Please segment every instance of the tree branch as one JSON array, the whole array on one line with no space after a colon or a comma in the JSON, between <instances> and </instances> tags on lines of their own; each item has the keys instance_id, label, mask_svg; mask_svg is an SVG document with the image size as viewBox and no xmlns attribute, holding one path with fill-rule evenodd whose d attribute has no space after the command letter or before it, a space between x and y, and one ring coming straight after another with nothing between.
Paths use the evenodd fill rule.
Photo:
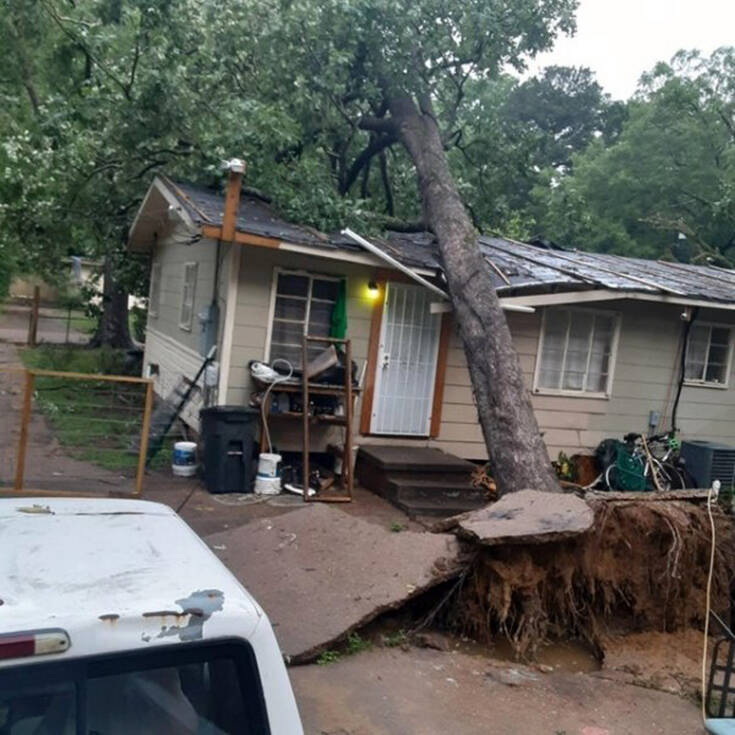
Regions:
<instances>
[{"instance_id":1,"label":"tree branch","mask_svg":"<svg viewBox=\"0 0 735 735\"><path fill-rule=\"evenodd\" d=\"M349 191L361 171L375 155L397 142L397 137L394 135L383 135L382 137L374 136L368 145L358 156L354 161L348 171L340 188L340 192L343 196Z\"/></svg>"}]
</instances>

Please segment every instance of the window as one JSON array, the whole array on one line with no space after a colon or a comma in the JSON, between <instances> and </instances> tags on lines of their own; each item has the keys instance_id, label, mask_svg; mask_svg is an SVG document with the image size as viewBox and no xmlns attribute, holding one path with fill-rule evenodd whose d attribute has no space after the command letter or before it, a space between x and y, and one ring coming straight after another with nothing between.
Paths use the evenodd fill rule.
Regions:
<instances>
[{"instance_id":1,"label":"window","mask_svg":"<svg viewBox=\"0 0 735 735\"><path fill-rule=\"evenodd\" d=\"M3 733L50 733L61 735L80 733L102 733L106 735L128 735L132 733L209 733L213 735L253 735L270 732L260 677L252 648L247 643L222 641L215 643L187 643L183 645L159 646L157 651L113 654L52 661L0 670L0 724Z\"/></svg>"},{"instance_id":2,"label":"window","mask_svg":"<svg viewBox=\"0 0 735 735\"><path fill-rule=\"evenodd\" d=\"M732 327L723 325L698 323L692 325L688 337L685 364L685 379L687 383L723 387L727 387L731 353L731 341Z\"/></svg>"},{"instance_id":3,"label":"window","mask_svg":"<svg viewBox=\"0 0 735 735\"><path fill-rule=\"evenodd\" d=\"M286 359L297 368L302 367L302 339L305 334L324 337L329 336L333 309L338 295L340 279L314 275L301 272L280 271L276 273L268 359L272 361L278 358ZM324 349L316 344L310 349L310 356L318 353Z\"/></svg>"},{"instance_id":4,"label":"window","mask_svg":"<svg viewBox=\"0 0 735 735\"><path fill-rule=\"evenodd\" d=\"M182 298L180 314L180 328L190 331L192 327L194 306L195 291L198 267L198 263L192 262L184 264L184 280L182 292Z\"/></svg>"},{"instance_id":5,"label":"window","mask_svg":"<svg viewBox=\"0 0 735 735\"><path fill-rule=\"evenodd\" d=\"M620 317L613 313L576 309L547 309L544 314L534 390L542 392L557 392L601 395L609 393Z\"/></svg>"},{"instance_id":6,"label":"window","mask_svg":"<svg viewBox=\"0 0 735 735\"><path fill-rule=\"evenodd\" d=\"M148 312L149 316L153 317L157 317L159 312L160 300L161 274L161 263L154 263L152 266L150 276L150 288Z\"/></svg>"}]
</instances>

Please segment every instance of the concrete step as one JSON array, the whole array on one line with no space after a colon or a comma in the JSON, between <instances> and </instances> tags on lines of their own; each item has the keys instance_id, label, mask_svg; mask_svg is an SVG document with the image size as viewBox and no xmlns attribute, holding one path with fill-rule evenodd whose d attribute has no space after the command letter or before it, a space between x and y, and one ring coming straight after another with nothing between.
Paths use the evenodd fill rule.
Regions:
<instances>
[{"instance_id":1,"label":"concrete step","mask_svg":"<svg viewBox=\"0 0 735 735\"><path fill-rule=\"evenodd\" d=\"M406 513L412 518L419 516L446 517L473 510L475 510L487 504L486 500L458 498L451 503L444 499L440 500L432 500L428 499L424 500L398 500L394 501L395 505Z\"/></svg>"}]
</instances>

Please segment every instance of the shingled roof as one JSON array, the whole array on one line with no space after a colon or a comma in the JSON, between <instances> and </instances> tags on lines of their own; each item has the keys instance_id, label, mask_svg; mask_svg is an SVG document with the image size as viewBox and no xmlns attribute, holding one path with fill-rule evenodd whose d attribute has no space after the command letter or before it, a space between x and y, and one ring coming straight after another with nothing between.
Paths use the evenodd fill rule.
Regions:
<instances>
[{"instance_id":1,"label":"shingled roof","mask_svg":"<svg viewBox=\"0 0 735 735\"><path fill-rule=\"evenodd\" d=\"M709 301L716 303L735 303L735 270L708 265L694 265L634 258L549 246L541 243L531 244L498 237L479 236L479 244L491 268L491 277L499 294L506 297L553 292L592 290L619 291L621 295L639 293ZM360 252L362 248L343 235L328 235L310 227L290 222L278 215L274 207L262 198L243 193L235 227L241 232L331 251ZM370 240L387 254L410 267L439 272L442 266L440 254L432 233L391 233ZM224 200L221 193L194 185L161 177L162 181L182 205L193 222L203 225L221 225Z\"/></svg>"}]
</instances>

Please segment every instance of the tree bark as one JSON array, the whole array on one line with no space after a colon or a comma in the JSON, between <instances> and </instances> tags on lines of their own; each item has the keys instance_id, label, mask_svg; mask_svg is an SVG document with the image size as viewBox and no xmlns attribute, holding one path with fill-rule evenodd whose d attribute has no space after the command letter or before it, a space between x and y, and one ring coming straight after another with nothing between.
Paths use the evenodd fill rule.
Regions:
<instances>
[{"instance_id":1,"label":"tree bark","mask_svg":"<svg viewBox=\"0 0 735 735\"><path fill-rule=\"evenodd\" d=\"M104 278L102 300L102 313L95 333L90 342L90 347L101 347L105 346L120 349L130 349L135 346L130 335L128 319L128 293L119 284L115 276L112 258L106 257L104 267Z\"/></svg>"},{"instance_id":2,"label":"tree bark","mask_svg":"<svg viewBox=\"0 0 735 735\"><path fill-rule=\"evenodd\" d=\"M480 250L475 231L452 178L436 121L427 102L422 102L420 110L407 94L389 99L389 110L400 140L408 151L416 167L425 220L436 235L457 323L465 350L480 422L496 482L501 493L530 489L548 491L560 491L541 436L506 319L492 283L489 267Z\"/></svg>"}]
</instances>

